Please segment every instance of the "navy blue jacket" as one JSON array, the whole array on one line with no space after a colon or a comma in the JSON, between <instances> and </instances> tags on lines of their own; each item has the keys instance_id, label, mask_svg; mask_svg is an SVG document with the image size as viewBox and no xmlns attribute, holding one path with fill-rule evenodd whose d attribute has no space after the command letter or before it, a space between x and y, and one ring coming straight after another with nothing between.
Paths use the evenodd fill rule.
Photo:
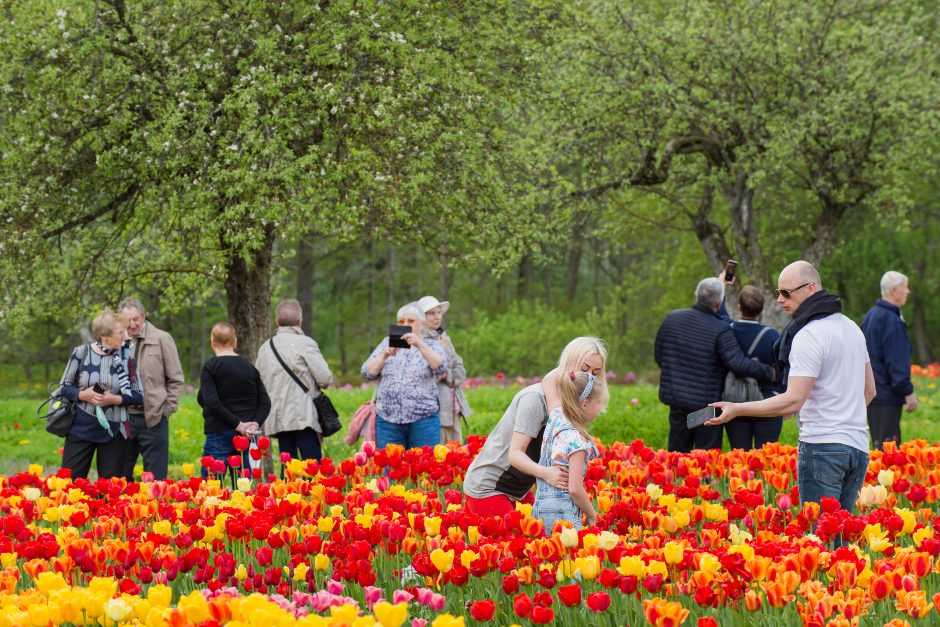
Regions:
<instances>
[{"instance_id":1,"label":"navy blue jacket","mask_svg":"<svg viewBox=\"0 0 940 627\"><path fill-rule=\"evenodd\" d=\"M673 311L666 316L657 333L654 349L654 357L661 370L659 397L662 402L670 406L694 410L720 400L726 374L730 370L739 376L750 376L761 382L770 381L773 377L773 368L758 361L746 358L739 346L730 326L709 309L697 304L690 308Z\"/></svg>"},{"instance_id":2,"label":"navy blue jacket","mask_svg":"<svg viewBox=\"0 0 940 627\"><path fill-rule=\"evenodd\" d=\"M905 397L914 391L910 376L912 346L907 333L907 326L901 317L900 308L880 298L864 317L861 328L865 336L875 381L877 394L872 403L880 405L904 405Z\"/></svg>"},{"instance_id":3,"label":"navy blue jacket","mask_svg":"<svg viewBox=\"0 0 940 627\"><path fill-rule=\"evenodd\" d=\"M760 362L772 366L777 362L772 348L781 334L777 329L763 325L755 321L738 320L732 323L732 329L741 350L746 355L747 351L762 329L768 328L767 332L762 336L760 341L751 355L752 358L756 358ZM764 382L761 386L761 392L765 398L782 393L783 387L778 383Z\"/></svg>"}]
</instances>

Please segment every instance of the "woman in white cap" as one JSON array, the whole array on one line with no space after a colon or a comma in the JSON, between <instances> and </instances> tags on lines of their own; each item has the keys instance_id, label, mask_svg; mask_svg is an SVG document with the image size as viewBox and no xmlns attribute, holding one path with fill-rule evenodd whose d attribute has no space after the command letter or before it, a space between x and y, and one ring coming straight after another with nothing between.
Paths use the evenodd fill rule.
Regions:
<instances>
[{"instance_id":1,"label":"woman in white cap","mask_svg":"<svg viewBox=\"0 0 940 627\"><path fill-rule=\"evenodd\" d=\"M466 399L463 389L466 379L466 371L461 357L457 354L449 337L443 329L443 316L449 309L449 301L438 301L434 296L424 296L417 303L425 315L426 323L422 331L425 337L439 341L446 353L448 366L446 371L438 380L438 390L440 407L441 443L453 441L462 442L461 416L467 418L472 411Z\"/></svg>"}]
</instances>

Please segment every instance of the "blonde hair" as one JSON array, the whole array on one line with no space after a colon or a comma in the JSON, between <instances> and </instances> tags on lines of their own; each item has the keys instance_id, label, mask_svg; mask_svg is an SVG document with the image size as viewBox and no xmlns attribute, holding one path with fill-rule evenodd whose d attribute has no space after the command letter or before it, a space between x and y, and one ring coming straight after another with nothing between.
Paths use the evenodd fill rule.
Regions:
<instances>
[{"instance_id":1,"label":"blonde hair","mask_svg":"<svg viewBox=\"0 0 940 627\"><path fill-rule=\"evenodd\" d=\"M585 439L592 440L587 428L589 421L585 415L581 402L581 395L589 383L593 378L593 385L588 395L584 400L598 399L601 409L605 409L609 398L609 391L603 379L587 372L577 371L561 372L556 385L557 391L561 400L563 414Z\"/></svg>"},{"instance_id":2,"label":"blonde hair","mask_svg":"<svg viewBox=\"0 0 940 627\"><path fill-rule=\"evenodd\" d=\"M110 309L105 309L94 317L91 326L91 331L92 335L97 341L104 337L112 337L115 333L115 326L119 324L126 329L126 318L116 313Z\"/></svg>"},{"instance_id":3,"label":"blonde hair","mask_svg":"<svg viewBox=\"0 0 940 627\"><path fill-rule=\"evenodd\" d=\"M593 355L600 355L605 367L608 355L607 347L605 342L597 337L589 336L582 336L574 339L569 342L564 349L560 357L558 365L559 369L564 372L576 371L580 371L584 360Z\"/></svg>"},{"instance_id":4,"label":"blonde hair","mask_svg":"<svg viewBox=\"0 0 940 627\"><path fill-rule=\"evenodd\" d=\"M581 336L573 339L566 345L559 359L558 368L561 374L566 374L572 371L580 372L583 364L586 359L595 355L601 356L602 362L602 371L605 370L608 353L607 345L602 339L591 336ZM602 399L600 410L605 412L609 399L609 394L603 372L596 377L595 388L599 386L604 387L604 395Z\"/></svg>"},{"instance_id":5,"label":"blonde hair","mask_svg":"<svg viewBox=\"0 0 940 627\"><path fill-rule=\"evenodd\" d=\"M237 344L237 337L235 329L233 325L227 322L219 322L214 325L211 330L211 343L214 347L223 348L234 348Z\"/></svg>"}]
</instances>

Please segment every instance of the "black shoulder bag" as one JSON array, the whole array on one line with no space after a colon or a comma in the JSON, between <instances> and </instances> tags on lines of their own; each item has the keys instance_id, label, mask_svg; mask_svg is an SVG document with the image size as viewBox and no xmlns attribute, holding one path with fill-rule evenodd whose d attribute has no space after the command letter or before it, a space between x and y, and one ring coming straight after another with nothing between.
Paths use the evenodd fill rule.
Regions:
<instances>
[{"instance_id":1,"label":"black shoulder bag","mask_svg":"<svg viewBox=\"0 0 940 627\"><path fill-rule=\"evenodd\" d=\"M64 381L50 392L49 396L37 409L37 417L46 421L46 431L59 437L66 437L74 421L77 403L64 396L63 391ZM87 355L88 345L84 344L75 350L69 359L77 358L81 365Z\"/></svg>"},{"instance_id":2,"label":"black shoulder bag","mask_svg":"<svg viewBox=\"0 0 940 627\"><path fill-rule=\"evenodd\" d=\"M316 410L322 431L323 437L328 437L336 433L342 429L342 425L339 419L338 413L333 404L326 394L322 392L312 400ZM269 342L274 355L282 367L301 388L305 394L309 394L309 389L286 364L279 354L275 346L272 338Z\"/></svg>"}]
</instances>

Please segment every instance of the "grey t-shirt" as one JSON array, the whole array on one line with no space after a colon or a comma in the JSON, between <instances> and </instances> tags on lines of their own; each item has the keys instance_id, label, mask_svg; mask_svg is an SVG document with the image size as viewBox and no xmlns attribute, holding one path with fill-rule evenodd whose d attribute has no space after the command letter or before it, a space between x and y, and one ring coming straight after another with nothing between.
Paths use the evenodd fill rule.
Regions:
<instances>
[{"instance_id":1,"label":"grey t-shirt","mask_svg":"<svg viewBox=\"0 0 940 627\"><path fill-rule=\"evenodd\" d=\"M483 448L469 467L464 479L464 493L475 498L485 498L502 494L516 500L522 499L535 484L535 478L513 468L509 462L509 452L513 433L518 432L533 438L526 450L526 454L535 462L539 461L543 431L548 418L546 404L540 383L525 388L516 394L507 410L489 435Z\"/></svg>"}]
</instances>

